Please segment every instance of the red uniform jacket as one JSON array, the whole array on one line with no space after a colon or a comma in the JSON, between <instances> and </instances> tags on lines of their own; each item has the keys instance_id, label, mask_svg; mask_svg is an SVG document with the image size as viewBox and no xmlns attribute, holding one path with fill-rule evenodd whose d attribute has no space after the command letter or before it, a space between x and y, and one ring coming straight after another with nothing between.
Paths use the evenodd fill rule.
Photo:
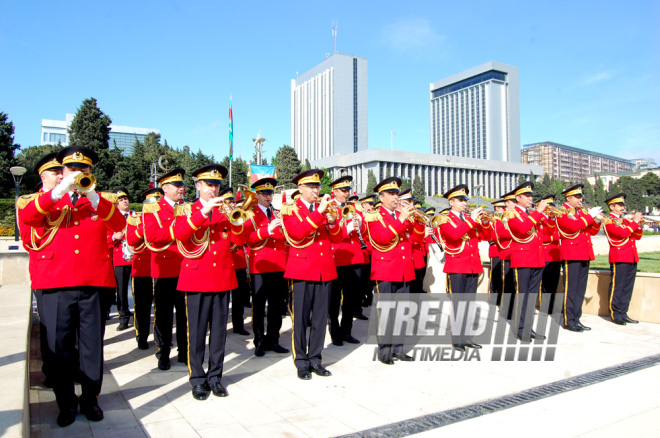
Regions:
<instances>
[{"instance_id":1,"label":"red uniform jacket","mask_svg":"<svg viewBox=\"0 0 660 438\"><path fill-rule=\"evenodd\" d=\"M362 236L364 241L367 248L362 250L364 260L363 264L369 264L371 260L371 256L373 248L367 234L368 230L366 232L362 232ZM365 219L365 214L362 212L358 212L360 215L363 223L365 224L365 228L369 228L366 224Z\"/></svg>"},{"instance_id":2,"label":"red uniform jacket","mask_svg":"<svg viewBox=\"0 0 660 438\"><path fill-rule=\"evenodd\" d=\"M597 234L600 229L600 223L595 223L594 218L581 209L572 209L569 204L564 204L563 207L572 211L574 213L564 214L557 219L557 225L561 238L561 254L562 260L595 260L591 236Z\"/></svg>"},{"instance_id":3,"label":"red uniform jacket","mask_svg":"<svg viewBox=\"0 0 660 438\"><path fill-rule=\"evenodd\" d=\"M541 231L539 234L543 242L544 253L546 262L550 262L561 261L560 239L560 235L557 229L556 218L549 218L539 226Z\"/></svg>"},{"instance_id":4,"label":"red uniform jacket","mask_svg":"<svg viewBox=\"0 0 660 438\"><path fill-rule=\"evenodd\" d=\"M609 263L635 263L639 262L638 252L636 246L636 241L641 239L643 234L643 227L636 222L624 218L620 218L611 213L610 217L616 221L605 226L605 233L610 244Z\"/></svg>"},{"instance_id":5,"label":"red uniform jacket","mask_svg":"<svg viewBox=\"0 0 660 438\"><path fill-rule=\"evenodd\" d=\"M104 198L105 194L100 194L98 209L94 211L89 200L84 197L79 198L76 207L72 205L68 194L56 202L51 199L51 193L47 192L34 198L22 211L21 217L25 224L38 229L60 224L51 242L35 256L37 261L32 284L33 289L44 289L83 286L112 287L116 286L111 256L108 250L106 236L108 230L118 232L124 230L126 220L113 203Z\"/></svg>"},{"instance_id":6,"label":"red uniform jacket","mask_svg":"<svg viewBox=\"0 0 660 438\"><path fill-rule=\"evenodd\" d=\"M367 214L366 219L368 226L368 235L373 247L371 269L371 279L379 281L408 282L415 280L414 264L412 254L412 244L424 242L424 225L416 223L414 224L407 220L403 224L399 219L399 212L395 212L397 219L395 220L387 209L381 207L378 211L374 211Z\"/></svg>"},{"instance_id":7,"label":"red uniform jacket","mask_svg":"<svg viewBox=\"0 0 660 438\"><path fill-rule=\"evenodd\" d=\"M276 228L270 236L268 232L268 226L270 222L260 207L257 204L252 211L254 215L250 222L245 225L249 232L247 242L250 252L250 273L284 272L286 268L287 258L284 235L282 233L281 227Z\"/></svg>"},{"instance_id":8,"label":"red uniform jacket","mask_svg":"<svg viewBox=\"0 0 660 438\"><path fill-rule=\"evenodd\" d=\"M232 234L241 234L244 229L243 225L236 227L231 224L225 215L215 208L212 213L212 218L204 217L201 211L203 207L202 202L198 200L193 203L177 206L176 217L175 236L182 246L181 250L183 258L177 286L177 290L192 292L222 292L238 288L234 262L230 249L232 245Z\"/></svg>"},{"instance_id":9,"label":"red uniform jacket","mask_svg":"<svg viewBox=\"0 0 660 438\"><path fill-rule=\"evenodd\" d=\"M232 241L231 252L235 270L246 269L247 265L246 255L243 247L241 242L236 236L232 234L230 240Z\"/></svg>"},{"instance_id":10,"label":"red uniform jacket","mask_svg":"<svg viewBox=\"0 0 660 438\"><path fill-rule=\"evenodd\" d=\"M164 196L155 205L145 204L143 215L145 238L148 248L152 250L151 269L151 276L154 278L167 278L180 276L179 275L183 258L179 252L175 239L174 226L175 219L173 206L172 208Z\"/></svg>"},{"instance_id":11,"label":"red uniform jacket","mask_svg":"<svg viewBox=\"0 0 660 438\"><path fill-rule=\"evenodd\" d=\"M545 257L543 246L542 239L538 232L537 226L544 221L545 217L542 213L535 211L529 214L521 208L515 206L515 209L505 212L505 218L508 218L506 225L509 229L513 239L512 243L511 268L521 268L532 267L541 268L545 266Z\"/></svg>"},{"instance_id":12,"label":"red uniform jacket","mask_svg":"<svg viewBox=\"0 0 660 438\"><path fill-rule=\"evenodd\" d=\"M144 223L140 214L137 215L131 216L127 219L127 226L126 237L128 245L132 248L134 252L132 264L132 277L151 277L151 252L146 246L144 242Z\"/></svg>"},{"instance_id":13,"label":"red uniform jacket","mask_svg":"<svg viewBox=\"0 0 660 438\"><path fill-rule=\"evenodd\" d=\"M29 256L29 275L32 280L36 266L36 258L40 251L33 251L32 240L32 232L33 228L24 223L21 217L21 211L27 204L27 200L34 196L39 196L40 193L43 193L43 189L40 189L38 193L33 195L27 195L19 200L17 213L18 215L17 219L21 241L23 246L27 251ZM36 248L38 249L40 245L40 240L37 236L42 236L43 228L34 230L36 231L35 240Z\"/></svg>"},{"instance_id":14,"label":"red uniform jacket","mask_svg":"<svg viewBox=\"0 0 660 438\"><path fill-rule=\"evenodd\" d=\"M123 257L122 242L126 235L126 229L124 229L124 237L119 240L113 240L112 238L113 232L109 231L107 233L107 238L108 246L111 252L113 259L113 266L117 267L120 266L125 266L133 263L130 261L125 261ZM121 211L119 212L124 215ZM133 211L129 213L134 213Z\"/></svg>"},{"instance_id":15,"label":"red uniform jacket","mask_svg":"<svg viewBox=\"0 0 660 438\"><path fill-rule=\"evenodd\" d=\"M342 266L358 264L363 264L365 261L357 231L355 228L348 234L346 227L341 227L347 232L343 232L343 239L338 243L333 243L331 246L334 254L336 266ZM364 221L362 221L361 228L360 230L364 236L367 231L367 227ZM341 205L335 200L333 200L338 207L341 211ZM345 222L346 226L351 223L353 223L353 219Z\"/></svg>"},{"instance_id":16,"label":"red uniform jacket","mask_svg":"<svg viewBox=\"0 0 660 438\"><path fill-rule=\"evenodd\" d=\"M333 225L327 224L326 216L318 212L318 202L314 208L314 212L311 212L299 197L294 203L283 205L281 211L283 224L288 237L290 246L286 270L284 276L289 279L311 281L329 281L337 278L334 256L331 247L331 243L339 243L343 238L343 231L338 219Z\"/></svg>"},{"instance_id":17,"label":"red uniform jacket","mask_svg":"<svg viewBox=\"0 0 660 438\"><path fill-rule=\"evenodd\" d=\"M458 273L477 274L483 272L478 245L479 240L478 231L483 231L482 226L473 220L469 215L465 215L465 220L464 222L452 212L446 215L444 222L440 225L440 229L445 245L446 260L443 272L448 273Z\"/></svg>"}]
</instances>

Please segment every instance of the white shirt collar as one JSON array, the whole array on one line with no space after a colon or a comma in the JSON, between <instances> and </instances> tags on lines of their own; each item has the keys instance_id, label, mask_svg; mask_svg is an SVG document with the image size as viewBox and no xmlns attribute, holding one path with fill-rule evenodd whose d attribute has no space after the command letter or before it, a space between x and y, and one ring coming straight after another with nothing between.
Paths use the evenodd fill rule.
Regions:
<instances>
[{"instance_id":1,"label":"white shirt collar","mask_svg":"<svg viewBox=\"0 0 660 438\"><path fill-rule=\"evenodd\" d=\"M461 213L458 212L453 210L450 210L450 212L454 214L454 215L460 219L461 217Z\"/></svg>"},{"instance_id":2,"label":"white shirt collar","mask_svg":"<svg viewBox=\"0 0 660 438\"><path fill-rule=\"evenodd\" d=\"M516 203L515 207L524 212L527 213L527 209L524 208L517 204Z\"/></svg>"},{"instance_id":3,"label":"white shirt collar","mask_svg":"<svg viewBox=\"0 0 660 438\"><path fill-rule=\"evenodd\" d=\"M165 196L163 196L163 200L164 198L168 204L173 208L174 208L175 202L170 200L170 199Z\"/></svg>"},{"instance_id":4,"label":"white shirt collar","mask_svg":"<svg viewBox=\"0 0 660 438\"><path fill-rule=\"evenodd\" d=\"M260 204L257 204L265 215L267 215L267 211L268 207L265 207Z\"/></svg>"},{"instance_id":5,"label":"white shirt collar","mask_svg":"<svg viewBox=\"0 0 660 438\"><path fill-rule=\"evenodd\" d=\"M311 204L306 201L301 197L302 198L299 198L308 209L309 209L309 208Z\"/></svg>"},{"instance_id":6,"label":"white shirt collar","mask_svg":"<svg viewBox=\"0 0 660 438\"><path fill-rule=\"evenodd\" d=\"M610 215L611 215L617 218L620 218L621 216L615 213L611 212L610 211Z\"/></svg>"},{"instance_id":7,"label":"white shirt collar","mask_svg":"<svg viewBox=\"0 0 660 438\"><path fill-rule=\"evenodd\" d=\"M382 208L383 208L391 215L393 213L395 213L395 211L390 210L386 207L383 204Z\"/></svg>"}]
</instances>

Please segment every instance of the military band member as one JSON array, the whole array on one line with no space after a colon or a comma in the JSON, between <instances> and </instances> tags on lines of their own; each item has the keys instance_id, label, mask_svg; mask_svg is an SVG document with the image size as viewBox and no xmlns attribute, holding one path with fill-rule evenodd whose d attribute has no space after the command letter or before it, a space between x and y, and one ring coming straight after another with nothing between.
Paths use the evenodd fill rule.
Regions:
<instances>
[{"instance_id":1,"label":"military band member","mask_svg":"<svg viewBox=\"0 0 660 438\"><path fill-rule=\"evenodd\" d=\"M541 231L539 234L542 239L545 258L545 267L543 273L541 286L542 290L542 294L549 294L549 300L547 306L543 303L543 309L547 308L549 315L552 311L560 277L562 264L561 260L560 241L560 236L557 228L556 217L550 216L539 225ZM550 207L555 207L554 199L554 195L549 195L541 199L546 201Z\"/></svg>"},{"instance_id":2,"label":"military band member","mask_svg":"<svg viewBox=\"0 0 660 438\"><path fill-rule=\"evenodd\" d=\"M362 307L366 307L370 306L373 300L373 291L375 284L371 279L371 261L373 248L369 239L365 239L366 235L362 235L367 248L363 250L365 257L365 262L362 269L361 281L362 301L361 303ZM358 202L360 203L362 211L361 213L363 220L368 212L374 210L374 195L370 195L359 199ZM360 315L366 318L363 314L360 308ZM356 318L361 319L363 318L356 315Z\"/></svg>"},{"instance_id":3,"label":"military band member","mask_svg":"<svg viewBox=\"0 0 660 438\"><path fill-rule=\"evenodd\" d=\"M52 152L42 157L35 165L33 170L40 178L42 187L35 194L22 196L17 202L18 224L22 242L29 255L29 268L30 278L34 279L40 252L43 248L38 237L42 235L43 229L35 229L25 224L21 217L21 210L39 193L48 192L58 185L62 179L63 165L57 161L57 152ZM52 389L53 363L54 352L48 347L48 340L47 329L41 316L43 312L43 295L42 290L33 288L32 291L35 296L39 321L40 349L42 361L42 371L45 377L44 386Z\"/></svg>"},{"instance_id":4,"label":"military band member","mask_svg":"<svg viewBox=\"0 0 660 438\"><path fill-rule=\"evenodd\" d=\"M602 207L594 207L588 210L582 208L583 184L578 184L563 190L566 201L563 207L571 212L557 218L557 225L561 238L561 253L564 264L564 274L565 290L563 311L565 328L571 331L580 332L591 329L583 325L580 320L587 284L590 261L595 259L591 236L597 234L600 229L600 221L599 216L602 212Z\"/></svg>"},{"instance_id":5,"label":"military band member","mask_svg":"<svg viewBox=\"0 0 660 438\"><path fill-rule=\"evenodd\" d=\"M291 195L292 200L295 201L299 198L300 198L301 194L299 190L295 190Z\"/></svg>"},{"instance_id":6,"label":"military band member","mask_svg":"<svg viewBox=\"0 0 660 438\"><path fill-rule=\"evenodd\" d=\"M516 309L517 337L524 342L528 342L532 339L546 339L542 334L538 334L532 329L535 307L540 289L545 261L542 239L539 233L539 226L545 219L544 212L547 206L547 201L543 200L538 203L535 211L528 210L533 204L533 194L534 183L525 181L513 190L516 200L516 208L504 213L507 219L506 226L511 232L512 239L511 266L515 273L516 285Z\"/></svg>"},{"instance_id":7,"label":"military band member","mask_svg":"<svg viewBox=\"0 0 660 438\"><path fill-rule=\"evenodd\" d=\"M415 279L415 272L412 257L412 242L421 243L424 237L424 225L411 220L414 207L410 204L398 211L401 179L397 177L388 177L378 184L375 189L382 202L382 208L367 213L364 218L368 225L368 234L373 248L372 259L371 278L376 281L376 286L378 294L406 294L411 292L411 286ZM379 347L378 357L381 362L388 365L394 364L394 359L411 362L414 358L404 353L403 344L397 344L387 343L387 339L379 339Z\"/></svg>"},{"instance_id":8,"label":"military band member","mask_svg":"<svg viewBox=\"0 0 660 438\"><path fill-rule=\"evenodd\" d=\"M489 293L498 295L498 306L499 304L499 299L502 293L502 285L503 281L502 272L502 260L500 257L500 248L498 244L498 236L496 233L497 223L489 222L484 228L485 233L489 242L489 257L490 261L489 280ZM494 210L494 215L495 221L501 221L501 218L506 208L505 200L501 199L492 203Z\"/></svg>"},{"instance_id":9,"label":"military band member","mask_svg":"<svg viewBox=\"0 0 660 438\"><path fill-rule=\"evenodd\" d=\"M132 248L133 254L131 277L131 286L134 303L134 324L138 348L142 350L148 350L148 338L151 327L151 311L154 298L154 281L151 275L151 263L152 255L144 240L144 221L141 213L127 218L127 226L126 237L128 245ZM152 203L157 203L164 195L161 188L151 188L142 193L143 206Z\"/></svg>"},{"instance_id":10,"label":"military band member","mask_svg":"<svg viewBox=\"0 0 660 438\"><path fill-rule=\"evenodd\" d=\"M515 280L514 271L511 267L512 245L512 237L510 231L504 224L504 220L494 222L495 227L491 229L498 245L502 269L501 270L502 286L501 291L498 295L497 303L500 307L500 312L510 320L513 314L514 297L515 289ZM512 211L515 209L516 201L513 191L501 196L505 203L505 211ZM503 294L507 294L505 300ZM505 306L508 301L509 307Z\"/></svg>"},{"instance_id":11,"label":"military band member","mask_svg":"<svg viewBox=\"0 0 660 438\"><path fill-rule=\"evenodd\" d=\"M154 340L158 349L155 355L158 359L158 368L162 370L170 370L170 351L172 343L172 335L174 314L176 308L176 337L179 363L187 363L186 309L184 292L176 290L181 268L182 258L177 246L174 231L175 218L174 213L174 207L182 202L185 191L185 184L183 180L186 170L177 167L161 176L158 181L164 194L158 202L145 204L143 208L144 232L144 239L145 243L152 253L151 266L151 274L154 281Z\"/></svg>"},{"instance_id":12,"label":"military band member","mask_svg":"<svg viewBox=\"0 0 660 438\"><path fill-rule=\"evenodd\" d=\"M447 274L447 284L448 292L452 294L476 294L479 274L483 272L478 246L479 239L478 231L484 231L479 219L484 209L476 208L470 214L466 214L469 190L466 184L461 184L446 192L443 196L449 201L451 210L445 217L440 226L440 230L445 246L446 259L443 271ZM464 336L456 337L453 346L456 350L465 351L465 347L476 348L481 348L481 345L475 343Z\"/></svg>"},{"instance_id":13,"label":"military band member","mask_svg":"<svg viewBox=\"0 0 660 438\"><path fill-rule=\"evenodd\" d=\"M282 222L278 212L271 206L277 181L273 178L263 178L251 184L256 193L257 205L252 209L253 215L249 223L245 224L248 234L247 243L250 253L250 270L252 289L252 326L254 333L255 356L261 357L268 351L284 354L290 351L279 344L280 331L282 324L281 314L284 310L287 283L283 276L286 266L287 257L284 237L281 226ZM264 319L266 315L266 302L268 306L267 325L264 329Z\"/></svg>"},{"instance_id":14,"label":"military band member","mask_svg":"<svg viewBox=\"0 0 660 438\"><path fill-rule=\"evenodd\" d=\"M343 231L340 225L341 213L329 214L330 195L326 195L318 202L323 170L311 169L297 175L291 182L298 185L301 196L298 200L283 205L281 210L283 230L290 246L286 269L284 277L290 280L291 295L290 310L292 321L292 335L293 357L298 377L303 380L311 380L311 371L320 376L331 376L331 373L321 365L328 311L328 299L333 281L338 277L330 242L339 243L343 237ZM311 327L308 340L307 328Z\"/></svg>"},{"instance_id":15,"label":"military band member","mask_svg":"<svg viewBox=\"0 0 660 438\"><path fill-rule=\"evenodd\" d=\"M639 258L636 245L636 241L641 239L643 234L643 227L641 223L643 216L641 212L636 212L631 219L624 218L626 193L619 193L607 199L606 202L610 210L610 219L605 226L605 234L610 245L609 259L611 273L610 296L609 306L610 316L615 324L622 325L629 323L638 323L638 321L631 319L627 314L634 287Z\"/></svg>"},{"instance_id":16,"label":"military band member","mask_svg":"<svg viewBox=\"0 0 660 438\"><path fill-rule=\"evenodd\" d=\"M362 249L358 230L362 233L366 233L366 226L356 210L353 218L344 221L346 232L342 241L331 245L337 270L337 279L332 282L329 304L328 325L332 343L337 346L342 346L344 341L353 344L359 344L359 340L352 336L352 329L355 310L361 301L360 292L361 275L364 262L364 255ZM340 212L348 205L348 201L351 191L352 176L344 176L330 183L334 197L333 201ZM341 324L339 320L340 306L342 311Z\"/></svg>"},{"instance_id":17,"label":"military band member","mask_svg":"<svg viewBox=\"0 0 660 438\"><path fill-rule=\"evenodd\" d=\"M420 242L412 242L412 254L413 264L415 271L415 279L411 285L411 293L423 293L423 282L426 271L426 246L424 241ZM399 212L407 206L415 204L410 188L409 188L399 192L399 203L397 209Z\"/></svg>"},{"instance_id":18,"label":"military band member","mask_svg":"<svg viewBox=\"0 0 660 438\"><path fill-rule=\"evenodd\" d=\"M42 241L49 242L40 252L38 265L33 280L33 288L43 290L43 318L47 327L49 345L55 354L54 362L53 387L60 412L57 421L61 428L74 423L78 405L89 421L101 421L104 413L98 405L97 398L101 390L103 373L103 321L99 292L116 286L110 254L107 249L106 230L118 232L125 228L125 219L115 207L116 194L98 194L87 180L83 185L90 188L83 195L77 191L75 181L80 172L89 172L91 166L97 162L98 156L90 149L79 146L68 146L58 153L57 160L64 165L63 178L50 192L38 194L24 209L21 216L27 226L43 228ZM75 395L74 377L78 370L78 358L82 392L80 399ZM77 341L79 353L75 353Z\"/></svg>"},{"instance_id":19,"label":"military band member","mask_svg":"<svg viewBox=\"0 0 660 438\"><path fill-rule=\"evenodd\" d=\"M128 299L128 286L131 275L132 265L132 257L127 260L129 254L125 251L126 239L126 228L120 232L108 232L108 242L112 251L114 271L117 284L116 293L117 308L119 317L119 323L116 330L121 331L127 329L129 326L130 317L133 315L130 311ZM128 190L123 187L117 187L112 192L116 194L118 198L117 207L121 214L127 219L131 215L135 213L130 210L129 203Z\"/></svg>"}]
</instances>

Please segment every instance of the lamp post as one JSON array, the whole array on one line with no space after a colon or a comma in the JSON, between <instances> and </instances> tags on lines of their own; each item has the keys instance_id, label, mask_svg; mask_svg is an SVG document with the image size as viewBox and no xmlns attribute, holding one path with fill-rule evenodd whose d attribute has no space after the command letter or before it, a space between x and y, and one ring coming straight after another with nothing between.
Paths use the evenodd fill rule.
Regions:
<instances>
[{"instance_id":1,"label":"lamp post","mask_svg":"<svg viewBox=\"0 0 660 438\"><path fill-rule=\"evenodd\" d=\"M19 195L20 187L20 183L24 174L26 173L26 168L19 166L14 166L9 169L13 177L15 184L15 204L17 203ZM16 210L15 221L15 241L19 241L18 217L18 213Z\"/></svg>"},{"instance_id":2,"label":"lamp post","mask_svg":"<svg viewBox=\"0 0 660 438\"><path fill-rule=\"evenodd\" d=\"M477 203L476 208L478 208L480 207L479 202L479 193L478 195L479 190L480 190L485 186L482 184L480 185L478 185L473 188L474 191L477 196Z\"/></svg>"}]
</instances>

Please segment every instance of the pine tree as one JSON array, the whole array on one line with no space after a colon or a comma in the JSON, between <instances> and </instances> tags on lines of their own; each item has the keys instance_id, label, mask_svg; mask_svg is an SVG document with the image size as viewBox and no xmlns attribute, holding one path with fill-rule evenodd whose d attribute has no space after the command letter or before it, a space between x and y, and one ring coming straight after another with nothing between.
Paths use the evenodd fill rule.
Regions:
<instances>
[{"instance_id":1,"label":"pine tree","mask_svg":"<svg viewBox=\"0 0 660 438\"><path fill-rule=\"evenodd\" d=\"M15 192L13 176L8 169L15 165L15 160L14 155L17 150L20 149L20 145L14 143L14 133L15 129L12 121L8 121L8 115L0 111L0 191L1 189L4 197L9 197L14 198Z\"/></svg>"},{"instance_id":2,"label":"pine tree","mask_svg":"<svg viewBox=\"0 0 660 438\"><path fill-rule=\"evenodd\" d=\"M417 175L414 180L412 193L414 200L423 204L425 203L425 191L424 186L421 179L419 175Z\"/></svg>"},{"instance_id":3,"label":"pine tree","mask_svg":"<svg viewBox=\"0 0 660 438\"><path fill-rule=\"evenodd\" d=\"M374 174L372 170L368 170L367 181L366 195L364 196L369 196L375 192L375 188L378 183L377 182Z\"/></svg>"},{"instance_id":4,"label":"pine tree","mask_svg":"<svg viewBox=\"0 0 660 438\"><path fill-rule=\"evenodd\" d=\"M238 157L233 160L231 167L231 187L236 195L238 188L239 183L248 187L250 187L250 181L248 177L248 170L249 164L244 161L241 157ZM229 171L229 157L225 156L219 164L224 165ZM226 181L223 182L223 187L227 187L229 175Z\"/></svg>"},{"instance_id":5,"label":"pine tree","mask_svg":"<svg viewBox=\"0 0 660 438\"><path fill-rule=\"evenodd\" d=\"M52 152L58 151L63 147L59 143L55 145L48 144L41 146L35 146L24 148L18 153L16 155L15 165L24 167L28 170L22 179L20 193L23 194L27 194L34 193L38 184L41 182L40 176L33 171L35 165L39 159ZM12 195L14 192L12 186Z\"/></svg>"},{"instance_id":6,"label":"pine tree","mask_svg":"<svg viewBox=\"0 0 660 438\"><path fill-rule=\"evenodd\" d=\"M589 181L585 178L583 185L584 183L583 192L583 203L586 205L591 207L596 206L595 199L594 190L592 186Z\"/></svg>"},{"instance_id":7,"label":"pine tree","mask_svg":"<svg viewBox=\"0 0 660 438\"><path fill-rule=\"evenodd\" d=\"M334 179L329 170L325 168L322 168L324 175L321 179L321 184L322 184L321 188L320 195L331 193L332 189L331 189L330 185L334 180Z\"/></svg>"},{"instance_id":8,"label":"pine tree","mask_svg":"<svg viewBox=\"0 0 660 438\"><path fill-rule=\"evenodd\" d=\"M606 201L607 197L602 180L597 173L595 176L594 195L594 206L600 206L606 209Z\"/></svg>"},{"instance_id":9,"label":"pine tree","mask_svg":"<svg viewBox=\"0 0 660 438\"><path fill-rule=\"evenodd\" d=\"M294 188L297 186L291 182L294 177L301 172L301 164L294 149L287 145L283 145L277 152L276 156L278 165L275 167L278 183L284 185L286 189Z\"/></svg>"},{"instance_id":10,"label":"pine tree","mask_svg":"<svg viewBox=\"0 0 660 438\"><path fill-rule=\"evenodd\" d=\"M402 180L401 191L411 188L411 182L410 178L402 178Z\"/></svg>"}]
</instances>

